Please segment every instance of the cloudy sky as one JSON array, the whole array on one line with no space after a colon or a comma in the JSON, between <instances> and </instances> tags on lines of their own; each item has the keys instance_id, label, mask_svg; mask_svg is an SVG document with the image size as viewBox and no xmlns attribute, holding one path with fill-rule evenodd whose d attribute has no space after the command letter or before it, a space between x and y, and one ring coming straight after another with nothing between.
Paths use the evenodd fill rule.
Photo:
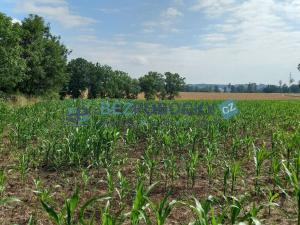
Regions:
<instances>
[{"instance_id":1,"label":"cloudy sky","mask_svg":"<svg viewBox=\"0 0 300 225\"><path fill-rule=\"evenodd\" d=\"M279 79L287 83L290 71L296 80L300 80L300 74L296 69L300 61L300 0L0 0L0 10L16 20L21 20L30 13L42 15L51 24L52 32L62 37L62 41L73 51L71 57L83 57L91 61L109 65L116 69L124 70L136 78L151 70L162 72L170 71L179 73L187 78L187 83L246 83L250 82L278 84Z\"/></svg>"}]
</instances>

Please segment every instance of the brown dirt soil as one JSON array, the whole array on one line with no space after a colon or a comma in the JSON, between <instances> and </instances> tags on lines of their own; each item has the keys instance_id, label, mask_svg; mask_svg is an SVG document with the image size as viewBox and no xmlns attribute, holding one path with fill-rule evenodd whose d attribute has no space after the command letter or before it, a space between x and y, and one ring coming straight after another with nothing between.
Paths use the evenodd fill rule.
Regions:
<instances>
[{"instance_id":1,"label":"brown dirt soil","mask_svg":"<svg viewBox=\"0 0 300 225\"><path fill-rule=\"evenodd\" d=\"M54 202L51 206L56 205L56 210L59 211L66 197L70 197L74 191L76 186L80 188L80 206L89 199L96 196L103 196L107 191L107 186L104 181L106 178L106 173L103 169L97 170L94 169L89 171L91 179L86 187L83 185L80 171L71 169L59 172L51 172L40 168L36 170L30 168L24 181L22 181L20 175L16 169L16 160L12 153L2 154L6 160L0 160L0 169L5 169L8 179L6 189L6 196L19 198L22 202L16 203L11 203L4 206L0 206L0 225L7 225L16 224L23 225L27 225L29 217L34 214L37 225L51 225L53 224L43 209L36 195L33 191L35 190L33 180L38 178L42 181L43 187L51 191ZM186 177L183 170L179 175L180 178L174 183L173 190L170 200L174 199L187 201L192 196L204 200L210 195L217 196L222 199L218 190L222 190L222 177L223 171L215 171L215 179L209 184L207 171L203 163L198 170L198 174L194 188L186 188ZM295 224L296 220L290 219L296 217L296 206L293 200L289 200L284 196L280 196L281 208L286 209L283 213L280 208L271 209L271 216L266 209L259 213L259 218L262 219L262 224L277 224L286 225ZM254 183L253 172L253 165L247 161L242 163L242 166L245 177L251 177L251 179L242 180L238 179L238 185L234 192L241 193L250 193L251 202L258 202L260 197L256 196L252 189ZM179 206L174 208L170 216L168 217L166 225L181 224L188 224L193 218L191 211L187 207ZM142 151L137 149L134 151L128 150L128 163L122 167L122 172L129 181L132 189L135 182L134 167L136 160L141 157ZM166 191L163 182L155 187L150 196L151 200L155 202L162 199ZM126 212L130 211L133 196L133 192L127 200ZM117 196L115 192L111 205L112 207L117 206ZM106 203L98 203L93 210L99 210L100 207L104 207ZM272 184L262 176L260 182ZM155 174L156 179L161 176L159 168ZM88 209L87 216L92 215L93 211ZM100 220L98 211L97 220L98 224ZM113 213L117 213L113 209Z\"/></svg>"}]
</instances>

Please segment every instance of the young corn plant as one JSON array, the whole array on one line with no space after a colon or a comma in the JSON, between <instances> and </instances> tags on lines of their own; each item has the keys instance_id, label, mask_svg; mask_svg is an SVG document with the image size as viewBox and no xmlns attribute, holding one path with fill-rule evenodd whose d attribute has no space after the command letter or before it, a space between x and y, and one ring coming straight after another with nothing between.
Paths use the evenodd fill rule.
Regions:
<instances>
[{"instance_id":1,"label":"young corn plant","mask_svg":"<svg viewBox=\"0 0 300 225\"><path fill-rule=\"evenodd\" d=\"M0 200L0 206L2 206L10 203L17 202L21 202L21 200L15 197L1 197Z\"/></svg>"},{"instance_id":2,"label":"young corn plant","mask_svg":"<svg viewBox=\"0 0 300 225\"><path fill-rule=\"evenodd\" d=\"M191 181L191 187L193 188L195 184L196 178L196 173L200 159L199 152L196 150L193 151L191 150L190 149L188 159L185 160L186 168L187 180L187 184L186 185L188 189L189 185L189 181Z\"/></svg>"},{"instance_id":3,"label":"young corn plant","mask_svg":"<svg viewBox=\"0 0 300 225\"><path fill-rule=\"evenodd\" d=\"M104 210L102 213L101 220L101 225L113 225L117 224L117 218L114 217L110 212L110 201L108 200ZM120 223L121 225L121 222Z\"/></svg>"},{"instance_id":4,"label":"young corn plant","mask_svg":"<svg viewBox=\"0 0 300 225\"><path fill-rule=\"evenodd\" d=\"M23 154L19 157L19 161L17 166L17 170L19 171L21 178L22 182L24 183L25 181L29 166L29 162L30 160L27 154Z\"/></svg>"},{"instance_id":5,"label":"young corn plant","mask_svg":"<svg viewBox=\"0 0 300 225\"><path fill-rule=\"evenodd\" d=\"M155 158L155 153L153 148L152 145L150 145L145 152L143 158L144 164L145 164L148 171L149 177L149 185L152 185L153 181L154 172L157 165L157 160Z\"/></svg>"},{"instance_id":6,"label":"young corn plant","mask_svg":"<svg viewBox=\"0 0 300 225\"><path fill-rule=\"evenodd\" d=\"M83 169L81 173L81 177L84 185L84 188L87 187L88 184L90 180L90 176L88 170L87 169Z\"/></svg>"},{"instance_id":7,"label":"young corn plant","mask_svg":"<svg viewBox=\"0 0 300 225\"><path fill-rule=\"evenodd\" d=\"M142 162L144 161L139 159L136 164L136 176L137 180L143 181L144 179L145 181L146 175L146 169L147 171L146 165Z\"/></svg>"},{"instance_id":8,"label":"young corn plant","mask_svg":"<svg viewBox=\"0 0 300 225\"><path fill-rule=\"evenodd\" d=\"M75 211L79 204L79 189L77 188L71 198L65 200L65 202L62 208L59 212L56 212L54 208L49 205L41 199L40 200L41 203L43 208L47 213L51 220L57 225L71 225L76 224L76 218ZM86 209L96 201L99 200L107 200L110 198L106 197L96 197L91 199L84 203L82 207L79 210L79 214L78 219L81 225L94 224L90 222L92 221L87 222L84 218L84 213ZM92 220L93 222L93 217Z\"/></svg>"},{"instance_id":9,"label":"young corn plant","mask_svg":"<svg viewBox=\"0 0 300 225\"><path fill-rule=\"evenodd\" d=\"M281 170L281 164L280 160L276 157L274 157L273 159L272 157L271 168L271 174L273 182L273 192L274 194L275 190L276 185L281 186L281 180L279 174Z\"/></svg>"},{"instance_id":10,"label":"young corn plant","mask_svg":"<svg viewBox=\"0 0 300 225\"><path fill-rule=\"evenodd\" d=\"M6 175L4 171L5 170L0 170L0 198L4 196L3 195L5 190L6 178L7 180Z\"/></svg>"},{"instance_id":11,"label":"young corn plant","mask_svg":"<svg viewBox=\"0 0 300 225\"><path fill-rule=\"evenodd\" d=\"M178 169L176 161L176 157L174 153L172 152L171 152L167 155L165 156L163 161L164 163L164 168L166 172L165 177L165 189L167 189L168 183L170 181L172 187L173 185L175 180L178 176Z\"/></svg>"},{"instance_id":12,"label":"young corn plant","mask_svg":"<svg viewBox=\"0 0 300 225\"><path fill-rule=\"evenodd\" d=\"M142 220L143 219L147 224L149 221L149 220L146 214L145 210L148 206L147 205L147 200L151 191L154 187L157 184L155 183L150 186L145 190L144 185L141 181L138 181L136 188L135 195L132 208L130 212L125 214L125 216L130 217L130 219L131 225L135 225L139 224L140 220Z\"/></svg>"},{"instance_id":13,"label":"young corn plant","mask_svg":"<svg viewBox=\"0 0 300 225\"><path fill-rule=\"evenodd\" d=\"M262 205L261 205L257 207L255 203L253 203L252 207L249 212L245 214L241 220L242 221L244 221L241 223L246 223L250 225L261 225L261 223L258 219L257 217L259 212L265 207Z\"/></svg>"},{"instance_id":14,"label":"young corn plant","mask_svg":"<svg viewBox=\"0 0 300 225\"><path fill-rule=\"evenodd\" d=\"M265 147L259 148L255 148L257 147L253 146L254 148L254 155L255 173L255 191L257 195L259 194L260 190L259 179L261 174L261 170L263 163L267 158L269 154L266 149Z\"/></svg>"},{"instance_id":15,"label":"young corn plant","mask_svg":"<svg viewBox=\"0 0 300 225\"><path fill-rule=\"evenodd\" d=\"M207 168L207 172L209 180L209 184L211 184L213 179L214 167L213 162L215 158L214 154L211 150L207 149L207 153L205 157L206 164Z\"/></svg>"},{"instance_id":16,"label":"young corn plant","mask_svg":"<svg viewBox=\"0 0 300 225\"><path fill-rule=\"evenodd\" d=\"M234 161L231 164L230 169L229 167L229 172L231 179L231 193L233 194L235 187L237 179L237 178L241 173L241 169L240 162ZM225 175L227 175L226 173Z\"/></svg>"},{"instance_id":17,"label":"young corn plant","mask_svg":"<svg viewBox=\"0 0 300 225\"><path fill-rule=\"evenodd\" d=\"M19 202L21 201L17 198L13 197L6 197L4 193L6 184L6 175L4 171L5 170L0 170L0 206L8 204L14 202Z\"/></svg>"},{"instance_id":18,"label":"young corn plant","mask_svg":"<svg viewBox=\"0 0 300 225\"><path fill-rule=\"evenodd\" d=\"M195 203L196 204L190 204L182 202L180 202L184 205L188 206L191 210L194 216L194 219L196 219L188 224L193 225L219 225L223 219L222 217L215 218L215 216L213 212L212 204L214 203L214 200L212 196L209 196L208 199L201 203L200 202L198 199L194 198L193 199ZM209 216L209 213L212 209L212 222L210 223L211 220Z\"/></svg>"},{"instance_id":19,"label":"young corn plant","mask_svg":"<svg viewBox=\"0 0 300 225\"><path fill-rule=\"evenodd\" d=\"M114 188L114 184L111 170L110 169L106 169L106 175L107 173L106 180L106 184L107 182L109 196L112 196L113 194Z\"/></svg>"},{"instance_id":20,"label":"young corn plant","mask_svg":"<svg viewBox=\"0 0 300 225\"><path fill-rule=\"evenodd\" d=\"M128 147L130 147L130 145L134 145L136 143L137 139L136 135L135 134L133 129L128 128L126 131L125 138L125 145Z\"/></svg>"},{"instance_id":21,"label":"young corn plant","mask_svg":"<svg viewBox=\"0 0 300 225\"><path fill-rule=\"evenodd\" d=\"M290 165L290 169L289 167L288 169L287 162L282 162L282 164L284 168L285 172L287 175L288 176L290 185L293 187L295 196L296 196L298 209L298 220L297 224L300 225L300 184L299 177L297 175L297 171L294 167Z\"/></svg>"},{"instance_id":22,"label":"young corn plant","mask_svg":"<svg viewBox=\"0 0 300 225\"><path fill-rule=\"evenodd\" d=\"M150 207L154 213L155 214L156 222L157 225L164 225L173 208L177 202L178 201L174 200L170 202L168 200L170 194L168 193L160 202L156 203L151 202L148 198L148 202L150 205Z\"/></svg>"},{"instance_id":23,"label":"young corn plant","mask_svg":"<svg viewBox=\"0 0 300 225\"><path fill-rule=\"evenodd\" d=\"M279 194L278 193L274 193L274 190L270 191L272 190L269 190L268 195L268 205L267 203L268 210L268 214L271 215L271 208L274 207L279 207L279 205L278 204L274 202L279 196Z\"/></svg>"},{"instance_id":24,"label":"young corn plant","mask_svg":"<svg viewBox=\"0 0 300 225\"><path fill-rule=\"evenodd\" d=\"M241 214L244 208L244 204L248 199L248 197L247 194L243 195L238 198L233 196L231 197L225 198L226 204L230 206L230 216L229 214L230 223L233 225L240 224L244 224L246 223L242 223L246 220L246 217L242 217ZM241 223L237 223L240 221L242 221Z\"/></svg>"},{"instance_id":25,"label":"young corn plant","mask_svg":"<svg viewBox=\"0 0 300 225\"><path fill-rule=\"evenodd\" d=\"M129 185L127 179L122 175L121 171L118 171L118 178L119 188L116 188L116 192L117 192L119 197L119 201L120 211L123 211L126 205L125 201L129 191Z\"/></svg>"},{"instance_id":26,"label":"young corn plant","mask_svg":"<svg viewBox=\"0 0 300 225\"><path fill-rule=\"evenodd\" d=\"M225 166L223 178L223 195L226 196L227 186L227 182L230 177L230 169L228 165L226 164Z\"/></svg>"},{"instance_id":27,"label":"young corn plant","mask_svg":"<svg viewBox=\"0 0 300 225\"><path fill-rule=\"evenodd\" d=\"M40 200L42 205L44 209L52 220L56 225L64 225L62 224L69 225L75 223L75 214L74 216L75 210L79 202L79 191L77 188L76 190L72 197L71 198L66 200L64 205L60 212L58 214L55 210L55 209L50 206L45 202L41 199Z\"/></svg>"},{"instance_id":28,"label":"young corn plant","mask_svg":"<svg viewBox=\"0 0 300 225\"><path fill-rule=\"evenodd\" d=\"M32 215L31 215L27 224L28 225L36 225L36 221Z\"/></svg>"},{"instance_id":29,"label":"young corn plant","mask_svg":"<svg viewBox=\"0 0 300 225\"><path fill-rule=\"evenodd\" d=\"M42 181L41 183L40 179L34 179L35 189L33 192L37 195L39 199L45 202L52 202L52 196L49 190L45 188L42 187Z\"/></svg>"}]
</instances>

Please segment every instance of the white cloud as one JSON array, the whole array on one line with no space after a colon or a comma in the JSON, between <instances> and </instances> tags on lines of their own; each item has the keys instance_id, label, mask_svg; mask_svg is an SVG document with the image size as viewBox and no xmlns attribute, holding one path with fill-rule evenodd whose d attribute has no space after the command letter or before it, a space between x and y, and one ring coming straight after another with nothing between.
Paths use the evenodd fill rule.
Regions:
<instances>
[{"instance_id":1,"label":"white cloud","mask_svg":"<svg viewBox=\"0 0 300 225\"><path fill-rule=\"evenodd\" d=\"M21 24L22 23L21 20L14 18L12 19L12 23L17 23Z\"/></svg>"},{"instance_id":2,"label":"white cloud","mask_svg":"<svg viewBox=\"0 0 300 225\"><path fill-rule=\"evenodd\" d=\"M298 53L300 49L300 44L297 48L298 52L289 50L288 41L282 42L283 37L278 37L279 44L273 46L265 45L258 47L252 45L248 46L241 46L237 43L230 45L223 45L219 47L204 49L192 47L170 47L159 43L139 42L129 42L122 47L118 46L117 41L105 41L99 40L69 43L69 46L74 49L71 57L84 57L95 62L111 65L113 68L126 71L135 77L139 77L151 70L162 72L170 71L179 73L187 78L187 82L192 83L206 82L209 83L246 83L250 82L265 83L272 83L276 84L278 80L285 80L291 70L296 72L296 66L299 58ZM296 36L300 34L295 34L290 40L294 41ZM223 38L219 37L220 41Z\"/></svg>"},{"instance_id":3,"label":"white cloud","mask_svg":"<svg viewBox=\"0 0 300 225\"><path fill-rule=\"evenodd\" d=\"M159 31L167 33L177 33L181 31L176 27L176 25L177 21L181 18L179 17L183 17L183 13L177 9L172 7L170 7L163 11L162 11L161 15L155 20L149 21L147 21L142 24L144 33L153 33L157 31Z\"/></svg>"},{"instance_id":4,"label":"white cloud","mask_svg":"<svg viewBox=\"0 0 300 225\"><path fill-rule=\"evenodd\" d=\"M172 47L158 43L136 42L128 41L126 45L118 46L117 41L108 41L101 45L90 42L83 44L71 44L77 47L72 57L83 56L93 61L97 61L111 65L115 68L126 71L137 77L146 73L152 69L160 72L171 71L177 72L187 77L187 82L194 83L206 82L211 83L245 83L252 82L277 84L279 80L286 81L290 72L298 73L296 68L300 61L299 55L300 49L300 30L294 25L300 22L299 16L291 5L300 9L300 0L290 0L267 0L227 1L215 0L207 1L203 0L201 6L198 10L206 15L208 20L214 15L213 23L207 25L206 34L200 34L199 46ZM173 20L166 20L160 19L143 24L144 26L153 31L163 27L174 28Z\"/></svg>"},{"instance_id":5,"label":"white cloud","mask_svg":"<svg viewBox=\"0 0 300 225\"><path fill-rule=\"evenodd\" d=\"M138 42L138 37L118 36L105 40L94 35L93 30L82 35L65 41L68 47L73 50L72 57L83 57L96 62L110 65L115 69L123 70L137 77L142 75L151 70L162 72L168 71L177 72L186 77L188 83L199 83L203 82L212 83L246 83L251 82L276 84L280 80L286 80L290 72L297 73L296 68L300 61L299 55L300 49L300 31L299 27L300 19L300 0L198 0L196 5L192 7L195 23L185 27L189 29L195 29L195 37L199 40L199 44L191 45L189 37L184 37L188 46L173 46L165 44L144 42ZM91 23L90 19L76 15L72 11L65 0L28 0L19 5L23 11L42 14L57 20L67 26L78 26ZM178 21L184 22L183 11L178 5L184 1L173 0L173 6L158 13L156 19L143 23L144 32L152 33L156 32L156 37L166 35L180 31L177 26ZM204 19L208 21L202 34L196 33L197 19ZM202 18L203 14L207 18Z\"/></svg>"},{"instance_id":6,"label":"white cloud","mask_svg":"<svg viewBox=\"0 0 300 225\"><path fill-rule=\"evenodd\" d=\"M71 11L69 6L66 0L28 0L24 1L19 1L17 5L17 11L19 11L34 14L38 14L47 18L58 21L60 23L66 27L70 27L83 26L96 22L95 20L90 18L77 15Z\"/></svg>"},{"instance_id":7,"label":"white cloud","mask_svg":"<svg viewBox=\"0 0 300 225\"><path fill-rule=\"evenodd\" d=\"M223 8L223 14L226 10L226 15L222 14L222 23L211 25L213 32L205 35L209 38L203 39L202 38L203 44L211 43L211 39L226 39L231 42L226 46L239 52L251 48L257 48L264 49L271 52L274 47L284 46L285 51L299 48L300 38L298 30L293 27L291 22L287 20L287 16L288 12L292 13L292 11L289 7L289 4L293 4L296 7L300 1L298 0L287 0L283 1L271 0L251 0L236 2L234 5L234 0L214 0L210 2L215 2L214 6L218 6L221 4L230 5L229 9ZM203 12L210 16L214 14L216 18L221 16L211 10L215 7L213 7L204 0L200 2L203 4L202 11ZM214 36L217 32L218 36Z\"/></svg>"},{"instance_id":8,"label":"white cloud","mask_svg":"<svg viewBox=\"0 0 300 225\"><path fill-rule=\"evenodd\" d=\"M221 33L211 33L213 34L208 34L201 37L202 40L206 42L212 42L210 43L221 42L226 41L227 39L225 35Z\"/></svg>"},{"instance_id":9,"label":"white cloud","mask_svg":"<svg viewBox=\"0 0 300 225\"><path fill-rule=\"evenodd\" d=\"M183 13L178 10L175 8L169 7L171 8L166 9L162 14L164 17L171 18L183 16Z\"/></svg>"},{"instance_id":10,"label":"white cloud","mask_svg":"<svg viewBox=\"0 0 300 225\"><path fill-rule=\"evenodd\" d=\"M205 13L210 16L222 15L222 14L226 12L234 9L234 7L236 0L198 0L198 2L194 5L191 8L192 11L198 11L205 10ZM237 0L239 1L241 0Z\"/></svg>"}]
</instances>

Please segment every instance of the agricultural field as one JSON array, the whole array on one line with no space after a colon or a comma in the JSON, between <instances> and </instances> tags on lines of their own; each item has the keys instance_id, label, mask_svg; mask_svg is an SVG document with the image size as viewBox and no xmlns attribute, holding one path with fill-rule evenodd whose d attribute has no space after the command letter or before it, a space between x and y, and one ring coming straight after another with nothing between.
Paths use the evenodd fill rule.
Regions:
<instances>
[{"instance_id":1,"label":"agricultural field","mask_svg":"<svg viewBox=\"0 0 300 225\"><path fill-rule=\"evenodd\" d=\"M300 94L284 93L226 93L204 92L180 92L178 97L175 99L182 100L224 100L228 99L245 100L300 100ZM139 99L143 99L145 95L141 94L139 94Z\"/></svg>"},{"instance_id":2,"label":"agricultural field","mask_svg":"<svg viewBox=\"0 0 300 225\"><path fill-rule=\"evenodd\" d=\"M0 224L7 225L14 224L65 225L78 224L84 225L99 224L103 225L124 224L193 224L198 225L241 224L272 224L277 225L300 224L300 185L299 181L300 161L300 100L257 100L237 101L238 114L229 119L224 118L219 107L222 101L214 100L200 100L204 107L196 114L149 113L142 111L133 114L111 113L103 113L100 107L104 100L67 100L40 102L29 106L14 107L0 101ZM191 100L187 101L165 101L166 105L179 104L193 105L200 102ZM147 104L142 100L135 100L134 104ZM121 102L122 109L127 102Z\"/></svg>"}]
</instances>

